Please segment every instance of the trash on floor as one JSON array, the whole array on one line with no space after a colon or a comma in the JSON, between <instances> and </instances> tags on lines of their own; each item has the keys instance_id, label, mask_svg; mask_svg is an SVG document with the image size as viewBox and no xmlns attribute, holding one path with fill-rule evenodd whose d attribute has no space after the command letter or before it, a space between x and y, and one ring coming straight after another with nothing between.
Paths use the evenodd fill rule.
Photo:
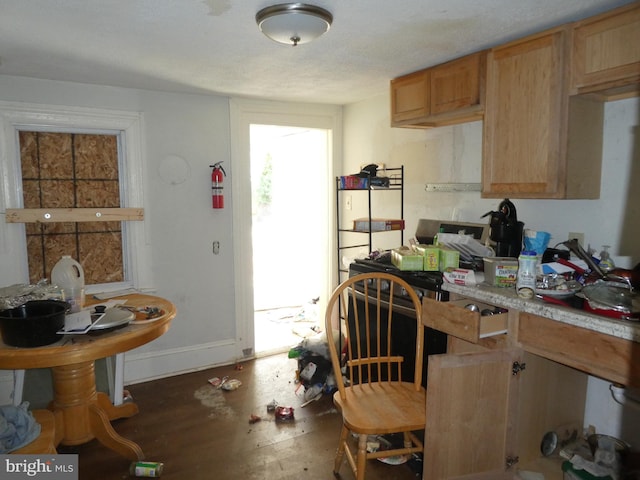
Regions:
<instances>
[{"instance_id":1,"label":"trash on floor","mask_svg":"<svg viewBox=\"0 0 640 480\"><path fill-rule=\"evenodd\" d=\"M159 462L150 462L139 461L135 462L132 462L129 469L130 475L138 477L160 477L163 471L164 464Z\"/></svg>"},{"instance_id":2,"label":"trash on floor","mask_svg":"<svg viewBox=\"0 0 640 480\"><path fill-rule=\"evenodd\" d=\"M588 431L587 436L565 446L559 452L560 457L567 460L562 463L562 469L565 473L565 478L578 479L597 477L606 480L622 478L637 478L638 471L629 471L629 466L624 464L631 447L623 440L607 435L597 434L593 431Z\"/></svg>"},{"instance_id":3,"label":"trash on floor","mask_svg":"<svg viewBox=\"0 0 640 480\"><path fill-rule=\"evenodd\" d=\"M289 406L278 406L275 410L275 416L276 420L283 421L294 420L294 408Z\"/></svg>"},{"instance_id":4,"label":"trash on floor","mask_svg":"<svg viewBox=\"0 0 640 480\"><path fill-rule=\"evenodd\" d=\"M230 379L222 383L221 388L226 391L232 391L238 389L242 384L241 380L235 379Z\"/></svg>"},{"instance_id":5,"label":"trash on floor","mask_svg":"<svg viewBox=\"0 0 640 480\"><path fill-rule=\"evenodd\" d=\"M278 405L277 401L274 399L273 401L268 404L267 405L267 412L274 412L276 408Z\"/></svg>"},{"instance_id":6,"label":"trash on floor","mask_svg":"<svg viewBox=\"0 0 640 480\"><path fill-rule=\"evenodd\" d=\"M301 408L305 407L315 401L319 400L322 396L325 386L324 384L319 383L306 389L304 393L304 402L301 406Z\"/></svg>"},{"instance_id":7,"label":"trash on floor","mask_svg":"<svg viewBox=\"0 0 640 480\"><path fill-rule=\"evenodd\" d=\"M288 356L291 359L296 359L298 363L297 378L298 386L296 389L296 395L302 385L305 389L303 402L301 407L304 407L315 401L320 399L323 393L333 393L337 388L334 375L329 351L326 336L323 331L313 337L305 339L289 351Z\"/></svg>"},{"instance_id":8,"label":"trash on floor","mask_svg":"<svg viewBox=\"0 0 640 480\"><path fill-rule=\"evenodd\" d=\"M402 447L402 444L397 442L396 435L390 435L386 436L380 435L370 435L367 439L367 452L375 452L388 450ZM391 465L400 465L406 463L409 459L409 455L394 455L396 456L384 457L379 457L378 460L383 463Z\"/></svg>"},{"instance_id":9,"label":"trash on floor","mask_svg":"<svg viewBox=\"0 0 640 480\"><path fill-rule=\"evenodd\" d=\"M261 416L256 415L251 413L249 421L250 424L254 424L262 420Z\"/></svg>"},{"instance_id":10,"label":"trash on floor","mask_svg":"<svg viewBox=\"0 0 640 480\"><path fill-rule=\"evenodd\" d=\"M122 393L123 399L123 403L129 403L134 401L133 396L129 390L124 389Z\"/></svg>"},{"instance_id":11,"label":"trash on floor","mask_svg":"<svg viewBox=\"0 0 640 480\"><path fill-rule=\"evenodd\" d=\"M217 388L220 388L222 384L228 380L228 377L222 377L224 378L215 377L208 379L208 383Z\"/></svg>"}]
</instances>

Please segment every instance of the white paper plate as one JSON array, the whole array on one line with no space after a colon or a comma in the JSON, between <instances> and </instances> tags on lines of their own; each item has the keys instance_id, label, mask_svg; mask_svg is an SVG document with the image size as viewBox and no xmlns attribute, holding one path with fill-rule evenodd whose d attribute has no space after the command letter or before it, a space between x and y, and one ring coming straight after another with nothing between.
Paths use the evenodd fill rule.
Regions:
<instances>
[{"instance_id":1,"label":"white paper plate","mask_svg":"<svg viewBox=\"0 0 640 480\"><path fill-rule=\"evenodd\" d=\"M383 463L391 465L400 465L406 463L408 460L408 455L396 455L398 456L385 457L381 457L377 459Z\"/></svg>"},{"instance_id":2,"label":"white paper plate","mask_svg":"<svg viewBox=\"0 0 640 480\"><path fill-rule=\"evenodd\" d=\"M567 298L572 296L581 290L579 289L558 290L552 289L536 289L536 294L550 297L555 298Z\"/></svg>"}]
</instances>

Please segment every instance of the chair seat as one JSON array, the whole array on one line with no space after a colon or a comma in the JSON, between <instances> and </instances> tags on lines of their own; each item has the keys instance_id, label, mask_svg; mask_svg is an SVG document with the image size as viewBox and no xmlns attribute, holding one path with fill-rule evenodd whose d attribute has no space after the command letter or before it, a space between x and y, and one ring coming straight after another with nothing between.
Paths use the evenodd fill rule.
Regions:
<instances>
[{"instance_id":1,"label":"chair seat","mask_svg":"<svg viewBox=\"0 0 640 480\"><path fill-rule=\"evenodd\" d=\"M21 448L13 451L12 454L55 454L57 453L55 445L55 419L54 415L51 411L42 409L44 410L34 410L32 413L35 419L41 426L41 433L35 440Z\"/></svg>"},{"instance_id":2,"label":"chair seat","mask_svg":"<svg viewBox=\"0 0 640 480\"><path fill-rule=\"evenodd\" d=\"M353 432L365 434L387 434L407 431L424 430L426 421L426 393L423 387L417 392L413 384L398 382L381 382L358 385L354 385L346 388L346 399L343 401L338 390L334 395L334 403L343 415L343 423Z\"/></svg>"}]
</instances>

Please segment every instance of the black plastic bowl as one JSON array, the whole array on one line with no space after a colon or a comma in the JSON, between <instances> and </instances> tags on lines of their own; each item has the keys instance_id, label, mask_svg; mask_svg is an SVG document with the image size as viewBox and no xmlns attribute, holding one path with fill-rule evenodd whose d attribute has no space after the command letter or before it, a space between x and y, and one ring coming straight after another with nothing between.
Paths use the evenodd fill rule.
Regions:
<instances>
[{"instance_id":1,"label":"black plastic bowl","mask_svg":"<svg viewBox=\"0 0 640 480\"><path fill-rule=\"evenodd\" d=\"M56 333L64 328L65 315L68 305L64 302L53 300L37 300L27 302L22 306L0 312L0 333L5 344L18 347L36 347L48 345L56 342L62 336Z\"/></svg>"}]
</instances>

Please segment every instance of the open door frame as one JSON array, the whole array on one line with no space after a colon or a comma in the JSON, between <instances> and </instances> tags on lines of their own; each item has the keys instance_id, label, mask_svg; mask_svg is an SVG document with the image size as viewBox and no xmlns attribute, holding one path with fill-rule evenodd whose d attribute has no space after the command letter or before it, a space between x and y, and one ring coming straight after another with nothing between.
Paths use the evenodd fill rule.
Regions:
<instances>
[{"instance_id":1,"label":"open door frame","mask_svg":"<svg viewBox=\"0 0 640 480\"><path fill-rule=\"evenodd\" d=\"M333 232L335 224L331 190L334 173L342 162L342 107L336 106L286 103L232 99L230 103L231 147L231 193L233 217L236 333L236 355L238 359L253 358L255 354L253 281L252 268L251 197L247 192L251 192L250 167L250 124L260 124L294 126L329 130L329 146L328 151L331 158L326 172L322 172L316 180L327 184L326 209L328 213L326 221L327 243L326 252L321 253L327 258L325 280L319 306L322 313L329 294L336 281L336 268L333 254L335 243Z\"/></svg>"}]
</instances>

